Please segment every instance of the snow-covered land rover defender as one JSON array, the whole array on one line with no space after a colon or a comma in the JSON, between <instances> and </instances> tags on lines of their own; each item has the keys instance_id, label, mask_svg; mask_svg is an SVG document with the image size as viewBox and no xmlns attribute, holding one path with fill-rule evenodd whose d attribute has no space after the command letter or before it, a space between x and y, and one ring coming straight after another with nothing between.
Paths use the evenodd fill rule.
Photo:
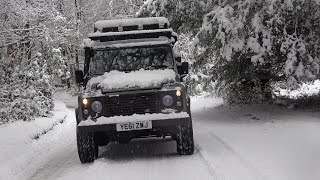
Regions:
<instances>
[{"instance_id":1,"label":"snow-covered land rover defender","mask_svg":"<svg viewBox=\"0 0 320 180\"><path fill-rule=\"evenodd\" d=\"M190 108L190 99L187 93L187 89L182 79L188 72L188 62L181 62L181 58L173 52L173 45L177 40L177 36L169 26L168 20L163 17L155 18L141 18L97 21L94 25L94 33L89 34L89 38L84 40L85 59L83 71L76 71L76 80L81 89L78 99L78 107L75 111L77 123L77 142L79 158L82 163L94 162L98 155L98 146L105 145L112 140L122 143L127 143L132 139L146 137L170 137L177 142L177 153L183 155L191 155L194 151L194 145L192 123Z\"/></svg>"}]
</instances>

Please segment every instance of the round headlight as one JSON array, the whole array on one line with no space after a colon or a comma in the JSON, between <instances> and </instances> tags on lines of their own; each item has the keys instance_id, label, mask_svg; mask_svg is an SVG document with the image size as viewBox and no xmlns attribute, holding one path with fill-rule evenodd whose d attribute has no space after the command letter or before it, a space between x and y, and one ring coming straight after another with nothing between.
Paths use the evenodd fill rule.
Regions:
<instances>
[{"instance_id":1,"label":"round headlight","mask_svg":"<svg viewBox=\"0 0 320 180\"><path fill-rule=\"evenodd\" d=\"M173 97L169 95L165 95L162 100L163 105L169 107L167 106L171 106L173 103Z\"/></svg>"},{"instance_id":2,"label":"round headlight","mask_svg":"<svg viewBox=\"0 0 320 180\"><path fill-rule=\"evenodd\" d=\"M97 101L94 101L91 105L91 109L95 112L101 112L102 108L102 106L101 102Z\"/></svg>"},{"instance_id":3,"label":"round headlight","mask_svg":"<svg viewBox=\"0 0 320 180\"><path fill-rule=\"evenodd\" d=\"M86 105L88 104L88 99L84 98L82 101L83 104Z\"/></svg>"},{"instance_id":4,"label":"round headlight","mask_svg":"<svg viewBox=\"0 0 320 180\"><path fill-rule=\"evenodd\" d=\"M178 90L176 92L176 96L180 97L182 93L180 92L182 91Z\"/></svg>"}]
</instances>

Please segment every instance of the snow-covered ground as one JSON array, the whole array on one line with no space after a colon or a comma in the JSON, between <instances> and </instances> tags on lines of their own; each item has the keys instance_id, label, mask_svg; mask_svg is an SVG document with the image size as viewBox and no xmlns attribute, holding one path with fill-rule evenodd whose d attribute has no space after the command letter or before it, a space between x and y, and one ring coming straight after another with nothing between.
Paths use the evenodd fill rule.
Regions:
<instances>
[{"instance_id":1,"label":"snow-covered ground","mask_svg":"<svg viewBox=\"0 0 320 180\"><path fill-rule=\"evenodd\" d=\"M283 96L291 98L298 98L303 96L307 96L318 95L320 92L320 80L315 80L315 81L308 83L303 83L298 89L294 90L287 89L283 89L279 87L275 87L276 95Z\"/></svg>"},{"instance_id":2,"label":"snow-covered ground","mask_svg":"<svg viewBox=\"0 0 320 180\"><path fill-rule=\"evenodd\" d=\"M319 133L320 127L320 111L309 111L291 110L277 106L271 105L245 105L241 106L221 106L211 107L204 109L193 109L193 113L197 143L200 149L200 154L204 154L205 159L211 164L211 168L218 174L219 179L253 179L276 180L314 180L320 178L319 174L314 174L320 171L320 158L317 154L320 149ZM196 100L196 104L200 103L204 100Z\"/></svg>"},{"instance_id":3,"label":"snow-covered ground","mask_svg":"<svg viewBox=\"0 0 320 180\"><path fill-rule=\"evenodd\" d=\"M53 116L49 118L38 118L34 121L30 122L18 121L8 124L0 126L0 140L1 144L0 153L0 180L11 179L25 179L29 173L29 169L36 169L40 167L38 165L45 161L45 159L40 158L52 150L54 145L60 141L61 137L58 133L62 130L61 127L66 125L71 121L67 119L70 114L63 102L56 101Z\"/></svg>"},{"instance_id":4,"label":"snow-covered ground","mask_svg":"<svg viewBox=\"0 0 320 180\"><path fill-rule=\"evenodd\" d=\"M295 110L283 108L275 105L251 105L233 106L223 105L222 99L210 98L197 98L192 100L192 108L196 149L193 156L180 156L175 153L176 145L174 141L163 139L153 139L135 140L127 144L118 144L112 143L105 147L100 147L99 158L92 164L81 164L78 158L76 145L74 112L72 108L67 109L63 104L56 104L59 110L54 112L58 114L67 114L62 124L58 123L45 134L36 139L31 138L39 130L31 130L30 126L37 124L38 120L30 124L25 123L26 128L18 126L14 131L10 129L15 125L0 126L1 139L0 170L0 179L33 179L37 180L48 179L159 179L196 179L203 180L207 179L218 180L319 180L320 176L316 174L320 169L320 157L317 153L320 149L319 133L320 129L320 111L312 110ZM68 103L67 107L74 107L75 101L62 93L55 97Z\"/></svg>"}]
</instances>

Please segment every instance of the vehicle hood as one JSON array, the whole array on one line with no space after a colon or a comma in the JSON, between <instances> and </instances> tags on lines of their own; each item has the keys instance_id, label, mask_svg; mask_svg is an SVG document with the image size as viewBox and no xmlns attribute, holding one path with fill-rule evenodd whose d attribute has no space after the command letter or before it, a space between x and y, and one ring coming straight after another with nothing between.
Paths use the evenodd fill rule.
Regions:
<instances>
[{"instance_id":1,"label":"vehicle hood","mask_svg":"<svg viewBox=\"0 0 320 180\"><path fill-rule=\"evenodd\" d=\"M171 69L145 70L141 69L141 70L129 72L129 73L124 72L116 71L107 72L100 76L94 77L89 80L87 84L87 89L94 90L100 89L104 92L122 90L136 89L155 88L161 88L163 84L175 82L176 77L176 73Z\"/></svg>"}]
</instances>

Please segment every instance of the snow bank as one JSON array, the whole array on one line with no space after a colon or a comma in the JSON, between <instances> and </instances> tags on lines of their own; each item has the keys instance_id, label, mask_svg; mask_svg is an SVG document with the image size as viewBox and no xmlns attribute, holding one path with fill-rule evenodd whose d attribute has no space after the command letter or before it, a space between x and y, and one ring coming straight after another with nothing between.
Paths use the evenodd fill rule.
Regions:
<instances>
[{"instance_id":1,"label":"snow bank","mask_svg":"<svg viewBox=\"0 0 320 180\"><path fill-rule=\"evenodd\" d=\"M275 88L276 94L280 96L284 96L292 98L297 98L305 96L309 96L316 95L320 93L320 80L316 80L312 83L305 83L301 85L298 89L294 90L283 89L279 87L277 87Z\"/></svg>"},{"instance_id":2,"label":"snow bank","mask_svg":"<svg viewBox=\"0 0 320 180\"><path fill-rule=\"evenodd\" d=\"M222 98L210 97L198 96L195 96L191 97L191 110L192 112L196 111L200 111L212 108L212 107L216 107L223 106L224 102Z\"/></svg>"},{"instance_id":3,"label":"snow bank","mask_svg":"<svg viewBox=\"0 0 320 180\"><path fill-rule=\"evenodd\" d=\"M62 122L64 119L66 114L64 108L66 108L64 104L59 102L55 102L56 107L60 107L54 109L54 115L51 117L43 117L37 118L33 121L27 122L29 121L18 121L8 124L0 126L0 140L1 144L0 153L0 161L2 161L11 155L14 155L15 148L20 147L23 151L23 146L26 144L31 143L33 139L39 138L39 135L45 133L58 123Z\"/></svg>"},{"instance_id":4,"label":"snow bank","mask_svg":"<svg viewBox=\"0 0 320 180\"><path fill-rule=\"evenodd\" d=\"M113 89L129 88L138 87L142 88L151 87L155 87L160 85L163 83L174 82L176 76L175 72L171 69L155 70L145 70L141 69L141 70L128 73L117 71L106 72L103 76L93 77L88 83L89 90L92 84L100 83L104 90Z\"/></svg>"},{"instance_id":5,"label":"snow bank","mask_svg":"<svg viewBox=\"0 0 320 180\"><path fill-rule=\"evenodd\" d=\"M107 117L103 117L97 118L97 120L96 122L90 119L83 121L79 123L79 126L101 125L106 124L126 123L133 122L145 121L154 120L164 120L169 119L188 118L189 116L189 114L185 112L180 112L182 113L175 113L165 114L161 113L149 114L141 114L143 115L138 114L134 114L130 116L119 116Z\"/></svg>"},{"instance_id":6,"label":"snow bank","mask_svg":"<svg viewBox=\"0 0 320 180\"><path fill-rule=\"evenodd\" d=\"M14 176L15 175L20 173L20 166L24 169L27 164L25 163L31 159L28 159L27 154L31 154L35 153L31 150L33 147L35 142L41 140L41 136L45 134L50 132L55 126L61 124L65 119L67 114L66 107L63 103L55 101L55 107L52 117L43 117L37 118L33 121L18 121L0 126L0 140L1 144L0 153L0 179L15 179L12 177L6 177L10 174Z\"/></svg>"}]
</instances>

